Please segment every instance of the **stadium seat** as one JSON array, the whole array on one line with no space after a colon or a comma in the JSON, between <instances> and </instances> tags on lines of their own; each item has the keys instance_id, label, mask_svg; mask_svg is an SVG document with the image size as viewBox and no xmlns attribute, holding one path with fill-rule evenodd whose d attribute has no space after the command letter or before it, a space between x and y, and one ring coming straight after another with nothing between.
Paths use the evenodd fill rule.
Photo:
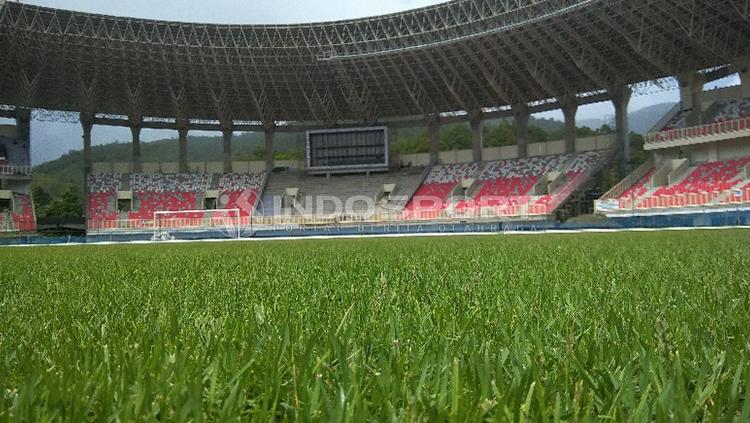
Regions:
<instances>
[{"instance_id":1,"label":"stadium seat","mask_svg":"<svg viewBox=\"0 0 750 423\"><path fill-rule=\"evenodd\" d=\"M88 202L87 215L89 220L101 222L106 221L114 221L118 220L119 216L117 209L117 192L121 186L121 174L101 174L88 175Z\"/></svg>"},{"instance_id":2,"label":"stadium seat","mask_svg":"<svg viewBox=\"0 0 750 423\"><path fill-rule=\"evenodd\" d=\"M651 195L636 202L636 207L644 209L653 208L665 208L706 205L721 198L722 193L736 188L742 183L741 172L750 162L750 157L703 163L694 168L687 177L675 184L656 189ZM632 193L634 197L645 194L642 189L636 188Z\"/></svg>"},{"instance_id":3,"label":"stadium seat","mask_svg":"<svg viewBox=\"0 0 750 423\"><path fill-rule=\"evenodd\" d=\"M668 131L676 129L684 128L686 126L687 118L687 112L680 110L662 129L662 131Z\"/></svg>"},{"instance_id":4,"label":"stadium seat","mask_svg":"<svg viewBox=\"0 0 750 423\"><path fill-rule=\"evenodd\" d=\"M252 174L236 173L227 174L223 175L219 182L219 189L221 193L218 199L217 207L223 209L239 209L242 217L248 217L253 213L259 200L259 196L262 189L262 185L265 178L265 172Z\"/></svg>"},{"instance_id":5,"label":"stadium seat","mask_svg":"<svg viewBox=\"0 0 750 423\"><path fill-rule=\"evenodd\" d=\"M473 199L456 201L453 209L459 212L465 212L475 208L479 213L512 216L522 213L546 214L558 207L565 198L584 182L590 170L599 165L605 156L602 152L594 151L585 153L535 157L491 162L487 163L478 178L481 187ZM464 165L436 166L416 193L406 209L408 211L438 211L446 208L449 204L445 199L459 181L474 174L478 168L478 163L470 167ZM556 171L566 171L566 183L556 191L564 195L554 195L532 196L530 192L543 176Z\"/></svg>"},{"instance_id":6,"label":"stadium seat","mask_svg":"<svg viewBox=\"0 0 750 423\"><path fill-rule=\"evenodd\" d=\"M140 205L138 209L130 212L128 217L132 220L151 220L156 212L180 211L202 209L202 204L198 204L198 194L206 192L210 186L212 176L205 174L132 174L129 179L134 198ZM180 213L179 217L186 218L200 219L205 213L195 212L189 215ZM169 214L164 216L168 218Z\"/></svg>"},{"instance_id":7,"label":"stadium seat","mask_svg":"<svg viewBox=\"0 0 750 423\"><path fill-rule=\"evenodd\" d=\"M521 211L521 205L529 204L527 212L531 214L547 214L559 206L559 202L564 201L562 197L548 194L534 197L528 193L540 179L546 174L557 171L565 171L566 183L556 192L570 193L584 181L587 172L598 165L604 157L602 153L594 151L578 154L571 154L504 161L493 163L487 166L482 177L485 182L475 201L479 207L493 207L504 206L510 215Z\"/></svg>"},{"instance_id":8,"label":"stadium seat","mask_svg":"<svg viewBox=\"0 0 750 423\"><path fill-rule=\"evenodd\" d=\"M32 199L30 195L14 193L15 210L12 216L13 222L16 230L23 232L31 232L36 230L37 226L34 212Z\"/></svg>"},{"instance_id":9,"label":"stadium seat","mask_svg":"<svg viewBox=\"0 0 750 423\"><path fill-rule=\"evenodd\" d=\"M737 120L750 117L750 99L745 98L743 99L737 99L719 103L720 110L710 123L717 123Z\"/></svg>"},{"instance_id":10,"label":"stadium seat","mask_svg":"<svg viewBox=\"0 0 750 423\"><path fill-rule=\"evenodd\" d=\"M549 172L559 169L566 160L566 156L547 156L545 157L535 157L523 159L496 161L488 164L480 177L483 185L474 200L475 204L480 207L516 206L527 203L530 199L527 195L542 176Z\"/></svg>"},{"instance_id":11,"label":"stadium seat","mask_svg":"<svg viewBox=\"0 0 750 423\"><path fill-rule=\"evenodd\" d=\"M406 211L432 211L445 209L448 205L447 198L452 189L460 182L465 179L472 177L479 170L479 163L467 163L465 164L443 165L434 166L422 185L418 188L405 208Z\"/></svg>"},{"instance_id":12,"label":"stadium seat","mask_svg":"<svg viewBox=\"0 0 750 423\"><path fill-rule=\"evenodd\" d=\"M649 190L647 185L650 180L656 171L656 169L654 168L621 195L620 194L619 199L636 199L646 194Z\"/></svg>"}]
</instances>

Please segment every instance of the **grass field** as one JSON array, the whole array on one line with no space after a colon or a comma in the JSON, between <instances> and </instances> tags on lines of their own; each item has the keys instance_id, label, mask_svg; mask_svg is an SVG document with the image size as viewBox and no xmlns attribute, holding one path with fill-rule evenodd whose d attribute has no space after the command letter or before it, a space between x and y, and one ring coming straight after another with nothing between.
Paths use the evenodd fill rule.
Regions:
<instances>
[{"instance_id":1,"label":"grass field","mask_svg":"<svg viewBox=\"0 0 750 423\"><path fill-rule=\"evenodd\" d=\"M750 420L750 231L713 231L709 232L385 239L248 243L12 249L0 249L0 420L46 421L56 418L70 421L151 420L387 420L517 421L532 420Z\"/></svg>"}]
</instances>

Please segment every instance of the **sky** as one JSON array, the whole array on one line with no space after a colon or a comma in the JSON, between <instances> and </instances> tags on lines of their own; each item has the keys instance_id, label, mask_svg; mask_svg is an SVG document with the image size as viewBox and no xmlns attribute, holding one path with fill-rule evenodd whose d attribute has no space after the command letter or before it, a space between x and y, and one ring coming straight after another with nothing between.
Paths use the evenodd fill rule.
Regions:
<instances>
[{"instance_id":1,"label":"sky","mask_svg":"<svg viewBox=\"0 0 750 423\"><path fill-rule=\"evenodd\" d=\"M24 3L96 13L152 19L206 23L247 24L283 24L326 21L357 18L396 12L441 3L443 1L420 0L275 0L137 0L23 0Z\"/></svg>"},{"instance_id":2,"label":"sky","mask_svg":"<svg viewBox=\"0 0 750 423\"><path fill-rule=\"evenodd\" d=\"M23 0L24 3L86 12L151 19L208 23L251 24L282 24L350 19L396 12L441 3L433 0L221 0ZM35 122L32 131L37 135L34 141L43 144L39 149L32 148L33 162L37 163L54 159L65 153L80 141L80 128L76 125L42 122ZM679 93L673 90L658 92L645 96L636 96L631 100L630 110L636 110L654 104L679 101ZM610 102L580 107L577 116L578 120L602 119L606 120L615 112ZM99 145L119 140L129 140L129 130L122 128L107 128L107 130L94 130L92 143ZM144 142L176 136L169 131L143 131ZM562 120L564 115L559 111L551 111L536 116ZM57 133L76 140L62 141L54 139ZM737 81L724 81L732 85Z\"/></svg>"}]
</instances>

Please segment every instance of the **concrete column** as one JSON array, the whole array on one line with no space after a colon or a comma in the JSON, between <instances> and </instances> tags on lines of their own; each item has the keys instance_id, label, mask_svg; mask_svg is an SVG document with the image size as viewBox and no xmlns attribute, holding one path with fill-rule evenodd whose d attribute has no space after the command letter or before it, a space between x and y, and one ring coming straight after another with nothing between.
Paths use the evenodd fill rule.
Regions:
<instances>
[{"instance_id":1,"label":"concrete column","mask_svg":"<svg viewBox=\"0 0 750 423\"><path fill-rule=\"evenodd\" d=\"M696 126L702 124L703 112L702 95L705 82L705 76L696 72L685 72L678 75L678 81L679 81L682 110L689 112L686 119L688 126Z\"/></svg>"},{"instance_id":2,"label":"concrete column","mask_svg":"<svg viewBox=\"0 0 750 423\"><path fill-rule=\"evenodd\" d=\"M441 127L439 116L434 115L428 117L428 123L429 143L430 165L437 165L439 162L439 135Z\"/></svg>"},{"instance_id":3,"label":"concrete column","mask_svg":"<svg viewBox=\"0 0 750 423\"><path fill-rule=\"evenodd\" d=\"M130 124L131 133L132 137L132 173L141 173L142 171L141 149L140 142L140 137L142 129L142 121L139 119L131 119Z\"/></svg>"},{"instance_id":4,"label":"concrete column","mask_svg":"<svg viewBox=\"0 0 750 423\"><path fill-rule=\"evenodd\" d=\"M740 61L738 65L738 70L741 82L741 94L743 98L750 98L750 59L745 59Z\"/></svg>"},{"instance_id":5,"label":"concrete column","mask_svg":"<svg viewBox=\"0 0 750 423\"><path fill-rule=\"evenodd\" d=\"M577 97L574 95L570 95L559 99L561 104L565 120L565 129L564 133L565 147L565 153L575 153L575 143L577 135L576 121L576 117L578 106Z\"/></svg>"},{"instance_id":6,"label":"concrete column","mask_svg":"<svg viewBox=\"0 0 750 423\"><path fill-rule=\"evenodd\" d=\"M621 166L620 172L623 178L632 172L632 165L630 139L630 134L628 116L628 108L632 93L631 89L626 86L611 89L609 93L615 109L615 120L616 142L617 150L616 157L620 158Z\"/></svg>"},{"instance_id":7,"label":"concrete column","mask_svg":"<svg viewBox=\"0 0 750 423\"><path fill-rule=\"evenodd\" d=\"M24 149L24 154L23 163L16 163L14 164L31 165L31 149L30 145L31 141L31 109L16 109L16 113L15 117L17 129L17 141L21 144Z\"/></svg>"},{"instance_id":8,"label":"concrete column","mask_svg":"<svg viewBox=\"0 0 750 423\"><path fill-rule=\"evenodd\" d=\"M265 156L266 172L271 173L274 168L274 140L276 132L275 124L264 125L265 149Z\"/></svg>"},{"instance_id":9,"label":"concrete column","mask_svg":"<svg viewBox=\"0 0 750 423\"><path fill-rule=\"evenodd\" d=\"M481 111L473 114L471 118L470 123L472 133L473 143L473 162L482 162L483 139L482 120Z\"/></svg>"},{"instance_id":10,"label":"concrete column","mask_svg":"<svg viewBox=\"0 0 750 423\"><path fill-rule=\"evenodd\" d=\"M31 130L30 126L31 118L31 109L17 109L15 117L17 129L17 140L22 141L29 142L31 137L30 134Z\"/></svg>"},{"instance_id":11,"label":"concrete column","mask_svg":"<svg viewBox=\"0 0 750 423\"><path fill-rule=\"evenodd\" d=\"M516 136L518 152L518 158L524 158L528 157L528 125L530 117L530 112L527 104L521 103L522 104L513 105L512 107L516 128Z\"/></svg>"},{"instance_id":12,"label":"concrete column","mask_svg":"<svg viewBox=\"0 0 750 423\"><path fill-rule=\"evenodd\" d=\"M92 172L92 131L94 123L94 114L92 113L82 112L79 119L83 130L83 168L84 184L83 191L83 214L84 218L88 218L88 196L89 190L88 181L88 177Z\"/></svg>"},{"instance_id":13,"label":"concrete column","mask_svg":"<svg viewBox=\"0 0 750 423\"><path fill-rule=\"evenodd\" d=\"M189 173L188 163L187 146L188 128L189 124L186 119L181 119L177 121L179 140L179 150L178 154L179 172L182 173Z\"/></svg>"},{"instance_id":14,"label":"concrete column","mask_svg":"<svg viewBox=\"0 0 750 423\"><path fill-rule=\"evenodd\" d=\"M223 125L222 131L223 139L223 167L224 173L233 173L232 156L232 145L233 129L233 125L230 121L228 124Z\"/></svg>"}]
</instances>

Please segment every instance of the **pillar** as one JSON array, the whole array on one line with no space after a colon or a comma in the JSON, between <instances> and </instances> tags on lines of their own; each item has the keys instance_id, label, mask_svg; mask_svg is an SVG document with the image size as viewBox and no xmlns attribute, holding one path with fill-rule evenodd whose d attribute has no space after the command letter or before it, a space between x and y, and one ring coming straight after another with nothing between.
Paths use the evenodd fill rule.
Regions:
<instances>
[{"instance_id":1,"label":"pillar","mask_svg":"<svg viewBox=\"0 0 750 423\"><path fill-rule=\"evenodd\" d=\"M15 164L31 165L31 151L30 147L31 137L31 109L16 109L16 113L15 117L17 129L17 141L24 147L24 154L23 163L17 163Z\"/></svg>"},{"instance_id":2,"label":"pillar","mask_svg":"<svg viewBox=\"0 0 750 423\"><path fill-rule=\"evenodd\" d=\"M481 162L482 160L483 139L482 122L482 117L480 112L475 112L471 118L470 123L472 133L473 143L473 162Z\"/></svg>"},{"instance_id":3,"label":"pillar","mask_svg":"<svg viewBox=\"0 0 750 423\"><path fill-rule=\"evenodd\" d=\"M187 119L179 119L177 122L178 133L179 137L178 144L178 157L179 173L189 173L188 163L187 144L187 140L189 127L189 123Z\"/></svg>"},{"instance_id":4,"label":"pillar","mask_svg":"<svg viewBox=\"0 0 750 423\"><path fill-rule=\"evenodd\" d=\"M702 124L703 112L702 95L705 82L705 76L697 72L685 72L678 75L678 81L679 81L682 110L689 112L686 119L687 126L696 126Z\"/></svg>"},{"instance_id":5,"label":"pillar","mask_svg":"<svg viewBox=\"0 0 750 423\"><path fill-rule=\"evenodd\" d=\"M223 169L224 173L233 173L232 156L232 148L233 126L231 121L222 125L223 145Z\"/></svg>"},{"instance_id":6,"label":"pillar","mask_svg":"<svg viewBox=\"0 0 750 423\"><path fill-rule=\"evenodd\" d=\"M739 60L737 65L740 78L741 86L741 94L743 98L750 98L750 58L748 58Z\"/></svg>"},{"instance_id":7,"label":"pillar","mask_svg":"<svg viewBox=\"0 0 750 423\"><path fill-rule=\"evenodd\" d=\"M275 124L264 125L265 149L265 158L266 172L271 173L274 168L274 149L273 147L276 130Z\"/></svg>"},{"instance_id":8,"label":"pillar","mask_svg":"<svg viewBox=\"0 0 750 423\"><path fill-rule=\"evenodd\" d=\"M83 174L84 178L83 197L83 214L84 218L88 218L88 196L89 192L88 177L92 172L92 131L94 123L94 114L92 113L82 112L79 119L83 130Z\"/></svg>"},{"instance_id":9,"label":"pillar","mask_svg":"<svg viewBox=\"0 0 750 423\"><path fill-rule=\"evenodd\" d=\"M530 118L530 112L527 104L521 103L522 104L513 105L512 107L516 128L516 135L518 154L519 159L528 157L528 125Z\"/></svg>"},{"instance_id":10,"label":"pillar","mask_svg":"<svg viewBox=\"0 0 750 423\"><path fill-rule=\"evenodd\" d=\"M429 150L430 164L433 166L439 164L439 135L441 127L440 119L438 115L428 116Z\"/></svg>"},{"instance_id":11,"label":"pillar","mask_svg":"<svg viewBox=\"0 0 750 423\"><path fill-rule=\"evenodd\" d=\"M575 143L577 134L576 121L576 117L578 106L578 101L576 95L569 95L561 98L560 100L565 120L565 129L564 133L565 147L565 153L575 153Z\"/></svg>"},{"instance_id":12,"label":"pillar","mask_svg":"<svg viewBox=\"0 0 750 423\"><path fill-rule=\"evenodd\" d=\"M616 146L617 150L616 157L620 158L621 167L620 171L623 178L632 172L632 165L630 139L630 134L628 118L628 108L632 93L631 89L627 86L624 86L611 89L609 93L614 106L615 115Z\"/></svg>"},{"instance_id":13,"label":"pillar","mask_svg":"<svg viewBox=\"0 0 750 423\"><path fill-rule=\"evenodd\" d=\"M141 173L142 171L141 149L140 142L140 137L142 128L142 124L140 120L131 120L130 124L130 128L132 137L132 173Z\"/></svg>"}]
</instances>

